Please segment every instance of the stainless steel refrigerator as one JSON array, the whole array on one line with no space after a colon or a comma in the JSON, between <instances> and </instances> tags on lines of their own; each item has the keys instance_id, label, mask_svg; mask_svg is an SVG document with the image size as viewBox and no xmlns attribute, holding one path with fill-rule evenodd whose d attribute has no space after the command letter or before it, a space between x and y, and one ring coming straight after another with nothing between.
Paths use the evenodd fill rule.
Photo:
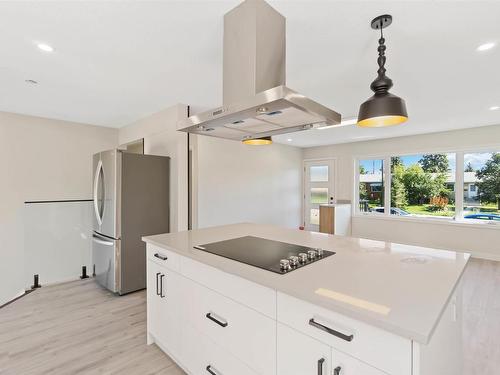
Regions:
<instances>
[{"instance_id":1,"label":"stainless steel refrigerator","mask_svg":"<svg viewBox=\"0 0 500 375\"><path fill-rule=\"evenodd\" d=\"M123 294L146 288L146 264L145 245L141 240L142 236L169 232L169 157L128 153L118 150L110 150L93 155L93 202L94 208L92 250L95 278L98 283L115 293Z\"/></svg>"}]
</instances>

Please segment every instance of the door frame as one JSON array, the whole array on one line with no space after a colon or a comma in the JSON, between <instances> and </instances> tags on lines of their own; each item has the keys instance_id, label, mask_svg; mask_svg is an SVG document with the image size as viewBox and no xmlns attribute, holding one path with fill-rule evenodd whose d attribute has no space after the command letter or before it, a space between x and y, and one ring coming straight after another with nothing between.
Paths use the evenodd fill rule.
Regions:
<instances>
[{"instance_id":1,"label":"door frame","mask_svg":"<svg viewBox=\"0 0 500 375\"><path fill-rule=\"evenodd\" d=\"M325 158L313 158L303 159L302 166L302 200L301 198L302 204L302 216L301 221L303 226L305 230L307 230L306 225L306 193L305 189L306 185L306 164L310 162L328 162L332 164L333 168L333 175L331 174L329 176L333 178L333 182L331 185L332 189L332 194L335 200L337 199L335 196L338 189L337 182L337 178L338 174L337 169L338 164L337 161L338 157L329 157Z\"/></svg>"}]
</instances>

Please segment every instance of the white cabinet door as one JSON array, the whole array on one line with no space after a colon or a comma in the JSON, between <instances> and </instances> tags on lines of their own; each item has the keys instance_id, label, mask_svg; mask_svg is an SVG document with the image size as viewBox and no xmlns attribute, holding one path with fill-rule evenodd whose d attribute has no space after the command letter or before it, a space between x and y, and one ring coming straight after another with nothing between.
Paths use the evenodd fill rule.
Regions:
<instances>
[{"instance_id":1,"label":"white cabinet door","mask_svg":"<svg viewBox=\"0 0 500 375\"><path fill-rule=\"evenodd\" d=\"M278 356L277 361L278 375L331 375L331 347L282 324L278 323L277 338L277 346ZM358 374L369 375L363 373Z\"/></svg>"},{"instance_id":2,"label":"white cabinet door","mask_svg":"<svg viewBox=\"0 0 500 375\"><path fill-rule=\"evenodd\" d=\"M229 353L215 342L205 335L194 329L193 327L186 325L183 330L183 334L181 338L182 354L181 360L189 374L196 375L257 375L257 373L251 370L249 367Z\"/></svg>"},{"instance_id":3,"label":"white cabinet door","mask_svg":"<svg viewBox=\"0 0 500 375\"><path fill-rule=\"evenodd\" d=\"M148 334L152 335L155 339L159 339L156 337L159 333L160 304L159 289L159 276L161 275L161 271L160 267L153 262L148 260L147 265L147 328ZM150 341L147 343L151 343L155 341Z\"/></svg>"},{"instance_id":4,"label":"white cabinet door","mask_svg":"<svg viewBox=\"0 0 500 375\"><path fill-rule=\"evenodd\" d=\"M381 371L358 360L339 351L332 349L332 375L387 375L387 373Z\"/></svg>"},{"instance_id":5,"label":"white cabinet door","mask_svg":"<svg viewBox=\"0 0 500 375\"><path fill-rule=\"evenodd\" d=\"M179 321L179 306L181 305L182 285L181 276L174 272L151 261L148 261L148 332L154 336L156 342L171 355L178 356L180 343L179 342L181 325Z\"/></svg>"}]
</instances>

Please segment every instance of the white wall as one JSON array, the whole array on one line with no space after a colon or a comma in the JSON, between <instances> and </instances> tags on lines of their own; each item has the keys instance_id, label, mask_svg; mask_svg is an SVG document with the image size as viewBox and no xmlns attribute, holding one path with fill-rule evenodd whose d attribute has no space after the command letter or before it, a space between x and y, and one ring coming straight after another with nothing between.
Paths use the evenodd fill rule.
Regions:
<instances>
[{"instance_id":1,"label":"white wall","mask_svg":"<svg viewBox=\"0 0 500 375\"><path fill-rule=\"evenodd\" d=\"M370 141L310 148L304 150L304 159L327 158L333 157L337 159L337 199L348 199L354 202L354 161L356 157L376 156L391 154L406 154L426 152L440 152L465 150L476 151L483 149L500 149L500 125L462 130ZM435 221L424 221L406 220L402 218L372 218L364 216L354 216L353 221L353 236L362 237L462 251L469 251L478 256L500 260L500 229L468 224L444 223L435 224Z\"/></svg>"},{"instance_id":2,"label":"white wall","mask_svg":"<svg viewBox=\"0 0 500 375\"><path fill-rule=\"evenodd\" d=\"M187 154L187 134L176 130L178 121L187 117L187 105L178 104L164 110L149 116L125 127L119 129L119 143L124 144L139 139L144 138L144 150L146 154L150 154L170 157L170 230L174 232L187 229L188 215L187 172L188 159Z\"/></svg>"},{"instance_id":3,"label":"white wall","mask_svg":"<svg viewBox=\"0 0 500 375\"><path fill-rule=\"evenodd\" d=\"M197 224L200 228L210 226L243 222L267 223L296 228L301 224L302 194L302 149L278 144L266 146L248 146L239 142L204 136L196 136L195 170L195 204L197 215Z\"/></svg>"},{"instance_id":4,"label":"white wall","mask_svg":"<svg viewBox=\"0 0 500 375\"><path fill-rule=\"evenodd\" d=\"M0 169L1 173L0 194L0 305L24 291L24 271L23 210L25 200L91 199L92 163L92 154L117 145L117 131L113 129L0 112Z\"/></svg>"},{"instance_id":5,"label":"white wall","mask_svg":"<svg viewBox=\"0 0 500 375\"><path fill-rule=\"evenodd\" d=\"M263 223L270 223L297 228L301 221L301 183L302 149L276 144L266 147L243 146L240 142L230 141L203 136L191 136L191 148L193 155L193 227L202 227L247 221ZM187 117L187 106L179 104L140 120L119 130L119 143L124 144L144 137L145 152L149 154L163 155L171 157L171 231L187 230L188 218L188 167L187 134L176 130L178 121Z\"/></svg>"}]
</instances>

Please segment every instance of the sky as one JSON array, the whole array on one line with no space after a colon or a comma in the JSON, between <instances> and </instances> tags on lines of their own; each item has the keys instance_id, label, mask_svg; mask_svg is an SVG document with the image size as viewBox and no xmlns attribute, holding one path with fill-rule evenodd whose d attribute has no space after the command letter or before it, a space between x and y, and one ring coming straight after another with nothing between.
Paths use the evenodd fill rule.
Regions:
<instances>
[{"instance_id":1,"label":"sky","mask_svg":"<svg viewBox=\"0 0 500 375\"><path fill-rule=\"evenodd\" d=\"M492 153L473 153L469 154L464 154L464 165L466 166L470 162L474 170L478 170L484 165L487 160L491 158ZM368 173L373 173L377 174L381 173L382 167L382 160L378 159L372 160L360 160L360 166L363 166ZM417 154L411 155L400 156L403 165L407 167L414 164L417 164L424 154ZM448 156L449 168L451 171L455 171L456 162L454 152L449 154L445 154Z\"/></svg>"},{"instance_id":2,"label":"sky","mask_svg":"<svg viewBox=\"0 0 500 375\"><path fill-rule=\"evenodd\" d=\"M473 154L465 154L464 157L464 164L466 167L470 161L471 164L475 171L476 170L480 169L484 165L487 160L491 158L492 154L493 153L475 153Z\"/></svg>"}]
</instances>

